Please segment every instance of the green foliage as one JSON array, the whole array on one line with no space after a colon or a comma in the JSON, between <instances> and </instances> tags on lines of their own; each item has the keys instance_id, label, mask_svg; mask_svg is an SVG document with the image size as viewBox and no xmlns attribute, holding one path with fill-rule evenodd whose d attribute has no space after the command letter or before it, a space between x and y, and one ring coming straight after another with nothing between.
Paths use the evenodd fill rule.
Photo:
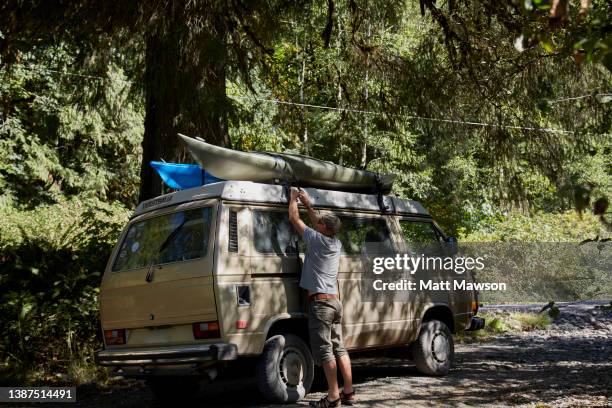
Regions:
<instances>
[{"instance_id":1,"label":"green foliage","mask_svg":"<svg viewBox=\"0 0 612 408\"><path fill-rule=\"evenodd\" d=\"M246 122L231 133L240 146L263 146L304 153L345 165L399 174L393 191L397 195L422 201L450 234L475 230L482 219L504 212L563 212L570 209L589 210L597 199L606 199L611 193L610 102L601 98L588 97L565 101L564 96L583 95L586 89L606 92L611 76L596 66L585 66L578 75L573 62L558 56L544 56L534 48L519 54L508 39L517 33L525 19L521 10L495 3L490 9L455 3L454 10L437 9L435 16L423 19L414 3L403 6L392 23L371 10L358 10L362 20L355 21L355 14L340 1L336 8L330 40L327 45L318 34L327 10L312 8L309 23L281 22L282 39L277 41L266 68L258 72L253 81L255 98L276 99L284 103L273 105L258 100L255 127ZM252 95L247 89L233 88L229 95L238 95L240 102ZM293 105L292 102L326 106L339 110ZM441 18L449 24L450 33L440 29ZM545 132L537 128L564 129L568 132Z\"/></svg>"},{"instance_id":2,"label":"green foliage","mask_svg":"<svg viewBox=\"0 0 612 408\"><path fill-rule=\"evenodd\" d=\"M551 320L547 314L542 314L519 312L511 313L511 317L517 321L520 325L520 331L528 331L544 329L551 324Z\"/></svg>"},{"instance_id":3,"label":"green foliage","mask_svg":"<svg viewBox=\"0 0 612 408\"><path fill-rule=\"evenodd\" d=\"M612 34L610 34L610 17L612 10L610 3L604 0L581 1L578 8L571 1L549 0L526 0L524 4L524 10L530 22L523 27L524 44L537 43L548 53L559 52L567 54L573 54L578 66L585 60L589 62L601 63L610 71L612 71ZM548 15L548 21L542 17Z\"/></svg>"},{"instance_id":4,"label":"green foliage","mask_svg":"<svg viewBox=\"0 0 612 408\"><path fill-rule=\"evenodd\" d=\"M135 203L144 119L141 100L133 92L122 68L112 64L102 69L100 78L74 75L70 72L80 50L66 44L46 47L33 47L21 55L19 63L4 65L0 72L0 115L3 119L0 129L0 186L3 192L2 200L33 207L41 203L51 203L68 196L95 197L108 201L118 201L131 204Z\"/></svg>"},{"instance_id":5,"label":"green foliage","mask_svg":"<svg viewBox=\"0 0 612 408\"><path fill-rule=\"evenodd\" d=\"M3 337L0 347L0 381L18 384L20 380L35 382L44 380L40 375L55 372L71 372L75 375L82 371L84 365L93 363L93 350L99 347L98 296L100 279L111 250L129 214L121 204L108 205L95 200L72 200L49 205L42 205L33 210L19 210L4 206L0 207L0 328ZM75 378L68 377L68 381L75 382Z\"/></svg>"},{"instance_id":6,"label":"green foliage","mask_svg":"<svg viewBox=\"0 0 612 408\"><path fill-rule=\"evenodd\" d=\"M427 161L442 169L455 155L473 161L478 174L470 186L470 203L454 202L451 212L455 214L490 203L505 212L513 209L528 212L538 209L549 211L565 211L573 206L580 211L590 207L598 198L610 196L609 182L601 182L602 178L610 180L610 167L596 167L599 180L595 182L585 180L589 165L583 165L585 158L593 156L610 163L610 105L604 97L595 96L609 92L610 73L597 64L585 65L577 72L575 63L566 52L545 53L539 46L529 46L521 53L511 44L530 22L519 3L490 1L447 2L439 5L423 1L426 13L436 27L417 45L418 54L403 72L406 80L402 99L411 101L417 113L423 116L440 115L444 117L489 124L470 127L450 121L430 124L418 123L429 137L420 144L430 154ZM445 186L446 172L438 171L433 185L446 187L441 194L453 197L455 190L450 183ZM450 228L469 227L465 222L448 218ZM595 2L592 13L606 13L602 2ZM559 27L556 35L569 35L573 27ZM544 132L535 128L562 129L570 132ZM541 29L545 29L547 21L543 19L533 22ZM427 85L419 87L407 86L415 83Z\"/></svg>"},{"instance_id":7,"label":"green foliage","mask_svg":"<svg viewBox=\"0 0 612 408\"><path fill-rule=\"evenodd\" d=\"M609 237L610 233L602 223L593 214L578 214L574 211L563 213L541 213L531 216L523 213L513 212L507 215L497 214L482 218L476 225L477 230L467 234L461 234L461 241L466 242L553 242L580 242L587 239L604 238Z\"/></svg>"},{"instance_id":8,"label":"green foliage","mask_svg":"<svg viewBox=\"0 0 612 408\"><path fill-rule=\"evenodd\" d=\"M238 100L236 105L241 117L240 124L231 128L229 132L233 147L239 150L248 151L284 151L295 145L295 141L281 128L276 126L273 119L278 110L276 106L251 97L245 97ZM247 89L239 83L229 83L228 92L229 95L246 95Z\"/></svg>"},{"instance_id":9,"label":"green foliage","mask_svg":"<svg viewBox=\"0 0 612 408\"><path fill-rule=\"evenodd\" d=\"M491 322L487 322L485 330L487 329L491 332L496 334L499 333L504 333L509 331L510 329L508 325L499 317L494 317L494 318L489 321Z\"/></svg>"},{"instance_id":10,"label":"green foliage","mask_svg":"<svg viewBox=\"0 0 612 408\"><path fill-rule=\"evenodd\" d=\"M97 343L97 288L103 267L129 207L136 205L141 164L147 169L149 159L171 159L177 147L176 130L221 143L226 128L235 149L301 152L344 165L397 174L394 195L422 201L446 232L472 242L543 241L562 242L609 236L607 203L612 195L611 99L607 94L612 76L598 64L609 60L605 1L596 1L586 19L549 31L541 16L548 11L545 0L530 14L515 2L428 2L424 18L415 2L368 2L336 1L332 14L325 3L249 2L118 2L27 2L9 0L0 13L0 328L3 335L0 359L13 372L40 368L43 372L64 371L82 379ZM576 61L569 58L577 46L593 63L576 70ZM572 285L572 295L594 294L607 286ZM536 40L520 53L512 44L519 35ZM568 211L590 209L596 201L601 219ZM150 155L141 150L146 116ZM502 318L489 330L500 332L509 327ZM294 103L329 107L299 106Z\"/></svg>"}]
</instances>

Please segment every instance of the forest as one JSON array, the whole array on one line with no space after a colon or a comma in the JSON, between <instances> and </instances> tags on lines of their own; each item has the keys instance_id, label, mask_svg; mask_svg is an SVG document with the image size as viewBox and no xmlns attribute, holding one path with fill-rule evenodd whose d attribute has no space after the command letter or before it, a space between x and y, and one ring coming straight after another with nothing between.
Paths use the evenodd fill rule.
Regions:
<instances>
[{"instance_id":1,"label":"forest","mask_svg":"<svg viewBox=\"0 0 612 408\"><path fill-rule=\"evenodd\" d=\"M604 0L453 1L341 0L314 1L160 0L123 2L82 0L5 0L0 6L0 334L0 383L19 378L22 383L58 382L83 383L106 375L93 361L93 352L101 346L97 297L101 274L122 227L139 202L169 191L148 163L153 160L193 163L175 135L179 132L233 149L300 153L352 167L397 174L393 195L421 201L448 234L470 241L573 242L609 238L612 228L609 202L612 195L612 4Z\"/></svg>"}]
</instances>

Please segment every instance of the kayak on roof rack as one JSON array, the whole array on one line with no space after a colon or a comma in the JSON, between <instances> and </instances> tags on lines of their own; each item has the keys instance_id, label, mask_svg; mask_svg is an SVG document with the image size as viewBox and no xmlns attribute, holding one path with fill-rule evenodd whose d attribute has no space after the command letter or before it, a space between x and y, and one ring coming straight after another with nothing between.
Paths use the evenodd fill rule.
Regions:
<instances>
[{"instance_id":1,"label":"kayak on roof rack","mask_svg":"<svg viewBox=\"0 0 612 408\"><path fill-rule=\"evenodd\" d=\"M319 188L361 193L375 193L386 194L390 192L395 178L393 174L382 175L371 171L355 169L338 165L333 163L298 154L263 152L244 152L213 145L200 140L183 135L179 133L179 137L183 142L194 159L217 177L227 180L238 180L277 184L290 184L294 186Z\"/></svg>"}]
</instances>

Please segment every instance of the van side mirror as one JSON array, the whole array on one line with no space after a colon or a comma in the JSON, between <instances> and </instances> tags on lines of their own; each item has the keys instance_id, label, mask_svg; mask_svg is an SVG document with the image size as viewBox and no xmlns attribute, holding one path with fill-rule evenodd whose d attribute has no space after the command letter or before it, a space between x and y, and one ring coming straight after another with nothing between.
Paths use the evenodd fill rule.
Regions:
<instances>
[{"instance_id":1,"label":"van side mirror","mask_svg":"<svg viewBox=\"0 0 612 408\"><path fill-rule=\"evenodd\" d=\"M453 256L457 254L458 252L458 242L456 237L451 236L445 239L446 244L445 246L450 255Z\"/></svg>"}]
</instances>

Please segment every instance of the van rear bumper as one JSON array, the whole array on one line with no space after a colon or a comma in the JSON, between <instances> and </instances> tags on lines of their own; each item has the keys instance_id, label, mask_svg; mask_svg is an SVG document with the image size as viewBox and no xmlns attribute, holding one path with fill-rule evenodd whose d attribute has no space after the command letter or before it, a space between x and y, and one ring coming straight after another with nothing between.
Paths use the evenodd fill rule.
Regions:
<instances>
[{"instance_id":1,"label":"van rear bumper","mask_svg":"<svg viewBox=\"0 0 612 408\"><path fill-rule=\"evenodd\" d=\"M235 344L229 343L215 343L213 344L207 344L169 347L147 348L117 349L107 349L101 350L96 353L96 359L98 363L103 366L116 366L121 367L125 366L162 365L172 365L187 364L203 362L235 360L237 357L237 348Z\"/></svg>"}]
</instances>

